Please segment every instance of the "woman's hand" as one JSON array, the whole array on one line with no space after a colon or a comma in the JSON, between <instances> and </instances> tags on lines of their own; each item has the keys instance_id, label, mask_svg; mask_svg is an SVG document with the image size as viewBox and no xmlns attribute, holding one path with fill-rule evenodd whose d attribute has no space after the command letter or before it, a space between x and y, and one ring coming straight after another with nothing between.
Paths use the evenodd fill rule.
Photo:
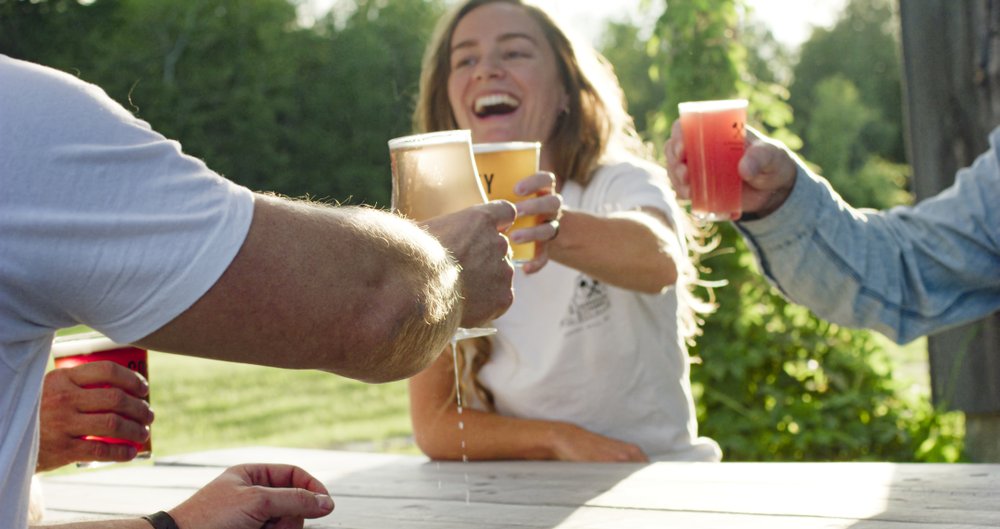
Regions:
<instances>
[{"instance_id":1,"label":"woman's hand","mask_svg":"<svg viewBox=\"0 0 1000 529\"><path fill-rule=\"evenodd\" d=\"M607 437L568 423L559 423L553 431L552 447L554 451L555 459L566 461L593 462L649 462L648 458L638 445Z\"/></svg>"},{"instance_id":2,"label":"woman's hand","mask_svg":"<svg viewBox=\"0 0 1000 529\"><path fill-rule=\"evenodd\" d=\"M538 215L542 220L536 226L515 230L510 233L510 239L513 244L535 241L536 245L535 258L522 265L522 269L528 274L536 272L545 266L548 261L547 244L558 235L560 218L562 213L562 198L556 191L556 179L554 174L549 172L538 172L518 182L515 187L515 192L520 196L530 197L516 203L518 217L529 215Z\"/></svg>"},{"instance_id":3,"label":"woman's hand","mask_svg":"<svg viewBox=\"0 0 1000 529\"><path fill-rule=\"evenodd\" d=\"M231 467L187 500L168 512L181 529L211 528L216 529L300 529L304 526L304 519L320 518L331 513L334 507L333 501L324 485L300 468L288 465L264 464L252 464Z\"/></svg>"}]
</instances>

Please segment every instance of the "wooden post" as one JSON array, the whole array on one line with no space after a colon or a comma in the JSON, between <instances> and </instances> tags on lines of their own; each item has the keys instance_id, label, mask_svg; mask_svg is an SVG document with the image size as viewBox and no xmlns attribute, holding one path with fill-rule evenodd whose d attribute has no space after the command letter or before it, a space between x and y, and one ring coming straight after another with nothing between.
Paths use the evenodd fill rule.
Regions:
<instances>
[{"instance_id":1,"label":"wooden post","mask_svg":"<svg viewBox=\"0 0 1000 529\"><path fill-rule=\"evenodd\" d=\"M935 194L952 184L956 170L967 165L988 148L987 135L1000 121L1000 0L900 0L905 115L907 122L907 148L914 175L914 189L918 200ZM933 398L936 405L966 412L966 454L975 462L1000 462L1000 316L999 312L981 321L930 336L928 340Z\"/></svg>"}]
</instances>

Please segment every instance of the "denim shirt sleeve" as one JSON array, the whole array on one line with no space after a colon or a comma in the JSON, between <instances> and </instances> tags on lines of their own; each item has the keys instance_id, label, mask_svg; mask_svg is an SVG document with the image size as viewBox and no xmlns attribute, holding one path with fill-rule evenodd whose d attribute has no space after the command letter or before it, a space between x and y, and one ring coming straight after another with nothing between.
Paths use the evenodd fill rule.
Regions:
<instances>
[{"instance_id":1,"label":"denim shirt sleeve","mask_svg":"<svg viewBox=\"0 0 1000 529\"><path fill-rule=\"evenodd\" d=\"M953 186L913 207L898 207L882 212L852 209L830 187L826 181L799 165L794 190L781 208L763 219L736 223L755 256L763 273L789 300L807 306L824 319L847 326L872 328L901 343L948 327L974 320L1000 309L1000 171L997 158L1000 127L990 134L991 149L982 155L969 167L959 171Z\"/></svg>"}]
</instances>

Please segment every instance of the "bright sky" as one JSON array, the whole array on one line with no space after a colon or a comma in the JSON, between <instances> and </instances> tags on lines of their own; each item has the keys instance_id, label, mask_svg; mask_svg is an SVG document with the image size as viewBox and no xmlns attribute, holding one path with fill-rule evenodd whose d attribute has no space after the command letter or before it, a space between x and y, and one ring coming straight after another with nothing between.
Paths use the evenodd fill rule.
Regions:
<instances>
[{"instance_id":1,"label":"bright sky","mask_svg":"<svg viewBox=\"0 0 1000 529\"><path fill-rule=\"evenodd\" d=\"M755 17L767 23L777 39L789 46L797 47L809 37L814 26L830 27L846 4L846 0L749 0L748 3L755 13ZM638 20L639 0L534 0L577 31L580 36L591 39L596 44L606 20ZM655 11L661 10L663 0L654 0ZM652 24L653 20L643 21Z\"/></svg>"},{"instance_id":2,"label":"bright sky","mask_svg":"<svg viewBox=\"0 0 1000 529\"><path fill-rule=\"evenodd\" d=\"M792 45L796 47L809 38L814 27L831 27L843 10L847 0L750 0L750 4L754 11L755 18L765 21L770 27L771 31L779 41Z\"/></svg>"},{"instance_id":3,"label":"bright sky","mask_svg":"<svg viewBox=\"0 0 1000 529\"><path fill-rule=\"evenodd\" d=\"M842 9L847 0L748 0L758 18L769 24L772 32L778 40L792 47L797 47L808 38L814 26L830 27ZM626 19L636 21L638 17L640 0L535 0L577 32L582 37L588 38L596 45L606 21ZM343 4L351 0L298 0L305 10L318 14L326 11L334 4ZM661 9L664 0L652 0L651 4ZM654 20L643 21L650 24Z\"/></svg>"}]
</instances>

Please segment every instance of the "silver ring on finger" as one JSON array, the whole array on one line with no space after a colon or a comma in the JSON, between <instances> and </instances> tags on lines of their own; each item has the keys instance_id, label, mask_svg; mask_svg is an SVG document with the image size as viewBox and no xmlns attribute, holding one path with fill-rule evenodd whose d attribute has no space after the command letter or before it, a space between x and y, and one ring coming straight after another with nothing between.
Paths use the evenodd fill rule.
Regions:
<instances>
[{"instance_id":1,"label":"silver ring on finger","mask_svg":"<svg viewBox=\"0 0 1000 529\"><path fill-rule=\"evenodd\" d=\"M554 231L553 235L547 241L552 241L558 237L560 228L560 221L557 219L555 219L548 222L553 227Z\"/></svg>"}]
</instances>

